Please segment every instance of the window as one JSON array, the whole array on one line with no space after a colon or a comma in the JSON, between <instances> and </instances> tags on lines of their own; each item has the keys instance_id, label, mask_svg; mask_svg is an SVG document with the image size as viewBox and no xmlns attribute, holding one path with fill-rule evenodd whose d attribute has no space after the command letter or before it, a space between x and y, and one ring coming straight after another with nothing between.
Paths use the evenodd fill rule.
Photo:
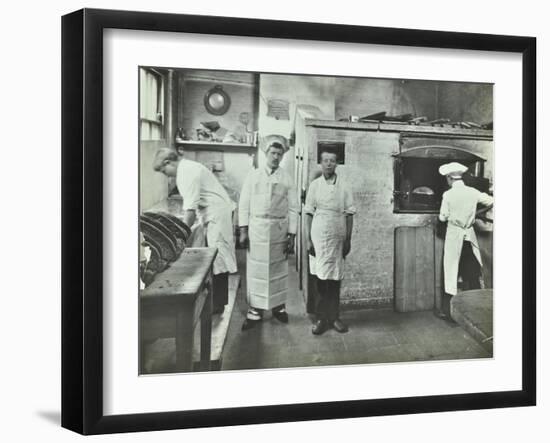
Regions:
<instances>
[{"instance_id":1,"label":"window","mask_svg":"<svg viewBox=\"0 0 550 443\"><path fill-rule=\"evenodd\" d=\"M325 151L336 154L338 164L345 164L345 143L343 142L323 141L319 141L317 145L317 163L320 164L321 162L321 152Z\"/></svg>"},{"instance_id":2,"label":"window","mask_svg":"<svg viewBox=\"0 0 550 443\"><path fill-rule=\"evenodd\" d=\"M164 86L163 75L158 71L148 68L140 68L140 120L141 140L159 140L164 138L164 128L163 124L164 106Z\"/></svg>"},{"instance_id":3,"label":"window","mask_svg":"<svg viewBox=\"0 0 550 443\"><path fill-rule=\"evenodd\" d=\"M394 165L394 212L401 213L435 213L439 212L443 193L448 189L446 178L439 174L439 167L444 164L455 161L461 163L469 168L463 177L465 183L487 193L489 186L489 180L483 177L485 160L475 154L459 148L444 146L423 146L413 148L396 155Z\"/></svg>"}]
</instances>

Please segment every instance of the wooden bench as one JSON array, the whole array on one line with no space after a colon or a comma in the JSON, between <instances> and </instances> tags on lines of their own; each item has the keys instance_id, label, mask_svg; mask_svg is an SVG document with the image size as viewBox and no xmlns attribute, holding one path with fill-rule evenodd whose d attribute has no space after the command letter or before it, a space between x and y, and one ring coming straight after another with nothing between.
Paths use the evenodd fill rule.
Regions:
<instances>
[{"instance_id":1,"label":"wooden bench","mask_svg":"<svg viewBox=\"0 0 550 443\"><path fill-rule=\"evenodd\" d=\"M210 371L212 324L212 265L217 253L217 248L186 248L177 259L165 270L157 275L152 283L146 288L140 291L139 311L140 319L139 329L140 341L140 374L144 374L145 354L146 344L152 340L175 337L176 349L176 362L173 372L189 372L193 370L193 351L194 331L200 319L200 361L197 370Z\"/></svg>"}]
</instances>

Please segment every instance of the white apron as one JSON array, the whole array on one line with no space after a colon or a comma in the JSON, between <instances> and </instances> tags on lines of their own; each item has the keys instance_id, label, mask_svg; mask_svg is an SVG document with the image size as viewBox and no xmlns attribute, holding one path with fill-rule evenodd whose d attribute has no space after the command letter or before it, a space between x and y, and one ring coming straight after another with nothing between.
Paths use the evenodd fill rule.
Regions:
<instances>
[{"instance_id":1,"label":"white apron","mask_svg":"<svg viewBox=\"0 0 550 443\"><path fill-rule=\"evenodd\" d=\"M199 208L199 215L206 231L206 242L209 247L216 247L218 250L213 266L213 273L216 275L222 273L233 273L237 271L237 264L235 251L234 234L231 208L223 207L219 208L208 208L207 213Z\"/></svg>"},{"instance_id":2,"label":"white apron","mask_svg":"<svg viewBox=\"0 0 550 443\"><path fill-rule=\"evenodd\" d=\"M445 239L444 252L444 268L445 292L452 295L457 295L457 290L458 270L464 240L470 241L473 253L479 263L481 268L482 264L481 255L476 235L473 226L467 228L463 228L448 221Z\"/></svg>"},{"instance_id":3,"label":"white apron","mask_svg":"<svg viewBox=\"0 0 550 443\"><path fill-rule=\"evenodd\" d=\"M316 257L309 255L310 272L323 280L343 280L344 267L343 248L346 235L346 217L343 206L344 198L339 191L340 187L336 185L323 186L323 194L318 196L317 206L313 217L311 229L311 237L315 251Z\"/></svg>"},{"instance_id":4,"label":"white apron","mask_svg":"<svg viewBox=\"0 0 550 443\"><path fill-rule=\"evenodd\" d=\"M248 230L250 247L247 256L247 301L250 307L261 309L271 309L286 302L288 290L288 263L285 251L288 243L287 237L288 231L288 189L284 184L260 182L256 184L250 199L250 217Z\"/></svg>"}]
</instances>

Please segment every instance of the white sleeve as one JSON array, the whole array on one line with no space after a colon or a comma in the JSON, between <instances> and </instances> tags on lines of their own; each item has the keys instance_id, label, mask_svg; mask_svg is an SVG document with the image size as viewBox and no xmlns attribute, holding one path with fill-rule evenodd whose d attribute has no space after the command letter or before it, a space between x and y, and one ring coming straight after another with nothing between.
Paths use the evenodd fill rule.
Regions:
<instances>
[{"instance_id":1,"label":"white sleeve","mask_svg":"<svg viewBox=\"0 0 550 443\"><path fill-rule=\"evenodd\" d=\"M186 168L178 167L178 171L176 179L176 182L178 190L183 199L183 211L192 210L198 211L200 198L200 171L193 168Z\"/></svg>"},{"instance_id":2,"label":"white sleeve","mask_svg":"<svg viewBox=\"0 0 550 443\"><path fill-rule=\"evenodd\" d=\"M296 191L296 188L293 181L287 173L288 181L288 197L289 221L288 234L296 234L297 230L298 218L298 203Z\"/></svg>"},{"instance_id":3,"label":"white sleeve","mask_svg":"<svg viewBox=\"0 0 550 443\"><path fill-rule=\"evenodd\" d=\"M316 202L317 198L317 181L313 180L308 188L306 196L306 200L304 208L304 212L311 215L314 215L317 204Z\"/></svg>"},{"instance_id":4,"label":"white sleeve","mask_svg":"<svg viewBox=\"0 0 550 443\"><path fill-rule=\"evenodd\" d=\"M252 176L255 171L251 171L246 178L244 183L242 187L238 205L238 226L249 226L250 202L252 182Z\"/></svg>"},{"instance_id":5,"label":"white sleeve","mask_svg":"<svg viewBox=\"0 0 550 443\"><path fill-rule=\"evenodd\" d=\"M493 204L493 197L485 193L480 192L478 196L478 203L479 203L485 206L489 206Z\"/></svg>"},{"instance_id":6,"label":"white sleeve","mask_svg":"<svg viewBox=\"0 0 550 443\"><path fill-rule=\"evenodd\" d=\"M448 220L450 214L450 210L448 200L446 196L446 193L444 193L440 210L439 219L440 221L444 222Z\"/></svg>"},{"instance_id":7,"label":"white sleeve","mask_svg":"<svg viewBox=\"0 0 550 443\"><path fill-rule=\"evenodd\" d=\"M354 203L353 195L351 187L346 183L344 183L344 213L347 215L354 215L357 211L355 206Z\"/></svg>"}]
</instances>

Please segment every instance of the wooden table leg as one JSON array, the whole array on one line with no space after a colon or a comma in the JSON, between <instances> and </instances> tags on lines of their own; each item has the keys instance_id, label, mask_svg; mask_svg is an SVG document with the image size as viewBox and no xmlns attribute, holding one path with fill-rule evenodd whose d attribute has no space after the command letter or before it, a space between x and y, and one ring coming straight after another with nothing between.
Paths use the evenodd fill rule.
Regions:
<instances>
[{"instance_id":1,"label":"wooden table leg","mask_svg":"<svg viewBox=\"0 0 550 443\"><path fill-rule=\"evenodd\" d=\"M175 339L176 349L176 371L181 372L185 372L192 371L193 361L192 363L193 343L193 306L178 306L176 314L176 335Z\"/></svg>"},{"instance_id":2,"label":"wooden table leg","mask_svg":"<svg viewBox=\"0 0 550 443\"><path fill-rule=\"evenodd\" d=\"M200 371L208 371L212 368L210 367L211 357L211 350L212 328L212 306L213 288L211 283L210 285L206 285L205 289L207 292L203 308L201 312L201 327L200 350Z\"/></svg>"}]
</instances>

